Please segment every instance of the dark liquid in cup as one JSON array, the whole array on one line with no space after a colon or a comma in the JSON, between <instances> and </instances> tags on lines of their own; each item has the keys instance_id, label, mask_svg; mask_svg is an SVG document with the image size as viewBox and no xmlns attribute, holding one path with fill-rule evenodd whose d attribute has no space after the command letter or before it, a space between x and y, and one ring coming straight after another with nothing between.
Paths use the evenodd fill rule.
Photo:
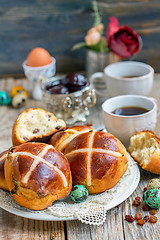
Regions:
<instances>
[{"instance_id":1,"label":"dark liquid in cup","mask_svg":"<svg viewBox=\"0 0 160 240\"><path fill-rule=\"evenodd\" d=\"M133 78L140 77L140 75L130 75L132 76L128 75L130 76L125 75L127 76L122 76L122 78Z\"/></svg>"},{"instance_id":2,"label":"dark liquid in cup","mask_svg":"<svg viewBox=\"0 0 160 240\"><path fill-rule=\"evenodd\" d=\"M118 115L128 116L137 115L143 114L149 111L149 110L144 108L133 106L126 106L128 107L123 107L115 109L112 113Z\"/></svg>"}]
</instances>

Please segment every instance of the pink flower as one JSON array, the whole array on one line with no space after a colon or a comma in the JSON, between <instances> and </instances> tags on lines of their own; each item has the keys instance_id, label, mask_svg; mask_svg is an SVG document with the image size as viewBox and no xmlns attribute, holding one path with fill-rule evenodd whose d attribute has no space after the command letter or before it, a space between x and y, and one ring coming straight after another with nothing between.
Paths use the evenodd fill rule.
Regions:
<instances>
[{"instance_id":1,"label":"pink flower","mask_svg":"<svg viewBox=\"0 0 160 240\"><path fill-rule=\"evenodd\" d=\"M110 20L106 34L106 38L108 47L110 50L112 52L122 58L127 58L133 55L138 52L139 52L140 48L140 39L137 34L137 33L132 30L132 29L126 26L121 26L121 28L118 21L115 17L111 17Z\"/></svg>"},{"instance_id":2,"label":"pink flower","mask_svg":"<svg viewBox=\"0 0 160 240\"><path fill-rule=\"evenodd\" d=\"M100 32L103 31L104 27L104 25L102 24L97 25L99 26L94 27L96 30Z\"/></svg>"},{"instance_id":3,"label":"pink flower","mask_svg":"<svg viewBox=\"0 0 160 240\"><path fill-rule=\"evenodd\" d=\"M103 24L101 24L95 27L92 27L87 33L86 37L85 38L86 45L89 46L96 45L101 39L101 30L102 32L104 27Z\"/></svg>"}]
</instances>

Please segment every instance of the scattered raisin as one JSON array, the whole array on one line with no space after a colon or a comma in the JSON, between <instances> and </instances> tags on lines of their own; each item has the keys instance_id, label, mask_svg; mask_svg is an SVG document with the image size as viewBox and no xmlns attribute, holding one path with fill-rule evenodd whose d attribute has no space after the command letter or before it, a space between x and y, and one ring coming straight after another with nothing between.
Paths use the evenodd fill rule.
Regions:
<instances>
[{"instance_id":1,"label":"scattered raisin","mask_svg":"<svg viewBox=\"0 0 160 240\"><path fill-rule=\"evenodd\" d=\"M135 197L135 200L140 200L142 198L138 197Z\"/></svg>"},{"instance_id":2,"label":"scattered raisin","mask_svg":"<svg viewBox=\"0 0 160 240\"><path fill-rule=\"evenodd\" d=\"M51 116L52 115L48 114L48 117L51 118Z\"/></svg>"},{"instance_id":3,"label":"scattered raisin","mask_svg":"<svg viewBox=\"0 0 160 240\"><path fill-rule=\"evenodd\" d=\"M133 222L135 219L135 217L134 219L132 215L125 215L125 220L129 222Z\"/></svg>"},{"instance_id":4,"label":"scattered raisin","mask_svg":"<svg viewBox=\"0 0 160 240\"><path fill-rule=\"evenodd\" d=\"M143 220L144 219L147 223L149 220L149 216L144 216Z\"/></svg>"},{"instance_id":5,"label":"scattered raisin","mask_svg":"<svg viewBox=\"0 0 160 240\"><path fill-rule=\"evenodd\" d=\"M153 209L151 211L151 215L155 215L158 211L159 210Z\"/></svg>"},{"instance_id":6,"label":"scattered raisin","mask_svg":"<svg viewBox=\"0 0 160 240\"><path fill-rule=\"evenodd\" d=\"M146 186L143 190L143 192L147 191L147 187Z\"/></svg>"},{"instance_id":7,"label":"scattered raisin","mask_svg":"<svg viewBox=\"0 0 160 240\"><path fill-rule=\"evenodd\" d=\"M147 215L142 218L142 214L139 212L138 211L135 215L135 219L132 215L125 215L125 220L129 222L133 222L136 218L137 222L137 224L140 225L144 225L146 222L155 223L159 220L158 219L156 216L153 216L159 211L155 209L151 209L148 205L145 204L142 206L143 210L143 211L147 211L151 210L150 212L151 216L150 217ZM141 197L137 196L137 198L136 196L133 202L133 205L138 206L141 204ZM143 192L147 191L147 190L146 186L143 190Z\"/></svg>"},{"instance_id":8,"label":"scattered raisin","mask_svg":"<svg viewBox=\"0 0 160 240\"><path fill-rule=\"evenodd\" d=\"M156 216L150 216L149 221L149 222L154 223L156 223L158 220Z\"/></svg>"},{"instance_id":9,"label":"scattered raisin","mask_svg":"<svg viewBox=\"0 0 160 240\"><path fill-rule=\"evenodd\" d=\"M142 203L141 202L140 200L136 200L136 198L133 202L133 205L138 206Z\"/></svg>"},{"instance_id":10,"label":"scattered raisin","mask_svg":"<svg viewBox=\"0 0 160 240\"><path fill-rule=\"evenodd\" d=\"M38 133L40 130L37 128L33 130L33 134Z\"/></svg>"},{"instance_id":11,"label":"scattered raisin","mask_svg":"<svg viewBox=\"0 0 160 240\"><path fill-rule=\"evenodd\" d=\"M137 222L137 224L142 225L143 225L147 222L143 219L139 219Z\"/></svg>"},{"instance_id":12,"label":"scattered raisin","mask_svg":"<svg viewBox=\"0 0 160 240\"><path fill-rule=\"evenodd\" d=\"M150 209L148 205L145 205L141 208L143 208L143 211L149 211L149 209Z\"/></svg>"},{"instance_id":13,"label":"scattered raisin","mask_svg":"<svg viewBox=\"0 0 160 240\"><path fill-rule=\"evenodd\" d=\"M136 219L138 220L142 219L142 216L140 212L137 212L135 216Z\"/></svg>"}]
</instances>

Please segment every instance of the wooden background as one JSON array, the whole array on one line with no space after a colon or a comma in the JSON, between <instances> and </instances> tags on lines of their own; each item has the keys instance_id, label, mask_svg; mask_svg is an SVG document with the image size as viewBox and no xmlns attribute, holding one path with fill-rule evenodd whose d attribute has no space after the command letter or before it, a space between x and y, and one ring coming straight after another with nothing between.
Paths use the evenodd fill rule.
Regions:
<instances>
[{"instance_id":1,"label":"wooden background","mask_svg":"<svg viewBox=\"0 0 160 240\"><path fill-rule=\"evenodd\" d=\"M72 46L76 43L83 41L85 35L87 31L93 24L92 5L92 0L37 0L0 0L0 75L5 74L23 73L22 64L30 50L38 46L42 47L49 51L57 60L57 71L59 72L80 71L85 69L85 49L81 49L77 51L71 51ZM154 68L156 72L160 72L160 0L125 0L121 1L117 0L98 0L98 5L103 17L103 22L107 27L110 15L118 18L121 25L127 25L131 27L140 34L143 40L143 49L136 59L148 63Z\"/></svg>"}]
</instances>

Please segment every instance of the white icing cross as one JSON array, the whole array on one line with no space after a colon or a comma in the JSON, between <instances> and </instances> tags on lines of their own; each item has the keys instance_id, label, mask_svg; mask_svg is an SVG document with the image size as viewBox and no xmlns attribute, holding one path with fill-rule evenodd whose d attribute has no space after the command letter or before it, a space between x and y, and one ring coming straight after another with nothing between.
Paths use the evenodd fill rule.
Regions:
<instances>
[{"instance_id":1,"label":"white icing cross","mask_svg":"<svg viewBox=\"0 0 160 240\"><path fill-rule=\"evenodd\" d=\"M80 132L76 130L72 129L68 130L65 130L65 132L68 132L71 133L69 132L74 133L60 143L58 147L58 148L61 152L65 146L66 145L74 138L78 135L85 133L90 131L92 129L88 129Z\"/></svg>"},{"instance_id":2,"label":"white icing cross","mask_svg":"<svg viewBox=\"0 0 160 240\"><path fill-rule=\"evenodd\" d=\"M87 186L90 186L91 184L91 155L93 152L97 152L104 153L117 157L121 157L122 155L121 153L110 150L107 150L99 148L92 148L93 143L94 139L95 132L94 130L90 136L89 143L89 144L88 148L86 148L74 150L71 152L64 155L67 157L68 157L73 154L78 153L88 153L87 158Z\"/></svg>"},{"instance_id":3,"label":"white icing cross","mask_svg":"<svg viewBox=\"0 0 160 240\"><path fill-rule=\"evenodd\" d=\"M89 143L88 153L87 160L87 185L90 186L91 184L91 156L92 150L93 140L95 132L92 132L90 136Z\"/></svg>"},{"instance_id":4,"label":"white icing cross","mask_svg":"<svg viewBox=\"0 0 160 240\"><path fill-rule=\"evenodd\" d=\"M62 171L55 166L51 163L47 161L44 159L43 158L43 157L47 152L49 149L54 149L52 145L47 145L40 153L39 155L35 155L28 152L20 152L12 153L11 157L12 155L13 159L14 157L18 157L19 155L28 156L34 159L34 160L30 168L30 169L23 178L22 181L23 183L27 183L29 178L30 178L31 174L40 162L41 162L47 165L52 168L54 168L54 169L60 176L63 182L65 188L66 186L67 188L67 181L65 176Z\"/></svg>"}]
</instances>

